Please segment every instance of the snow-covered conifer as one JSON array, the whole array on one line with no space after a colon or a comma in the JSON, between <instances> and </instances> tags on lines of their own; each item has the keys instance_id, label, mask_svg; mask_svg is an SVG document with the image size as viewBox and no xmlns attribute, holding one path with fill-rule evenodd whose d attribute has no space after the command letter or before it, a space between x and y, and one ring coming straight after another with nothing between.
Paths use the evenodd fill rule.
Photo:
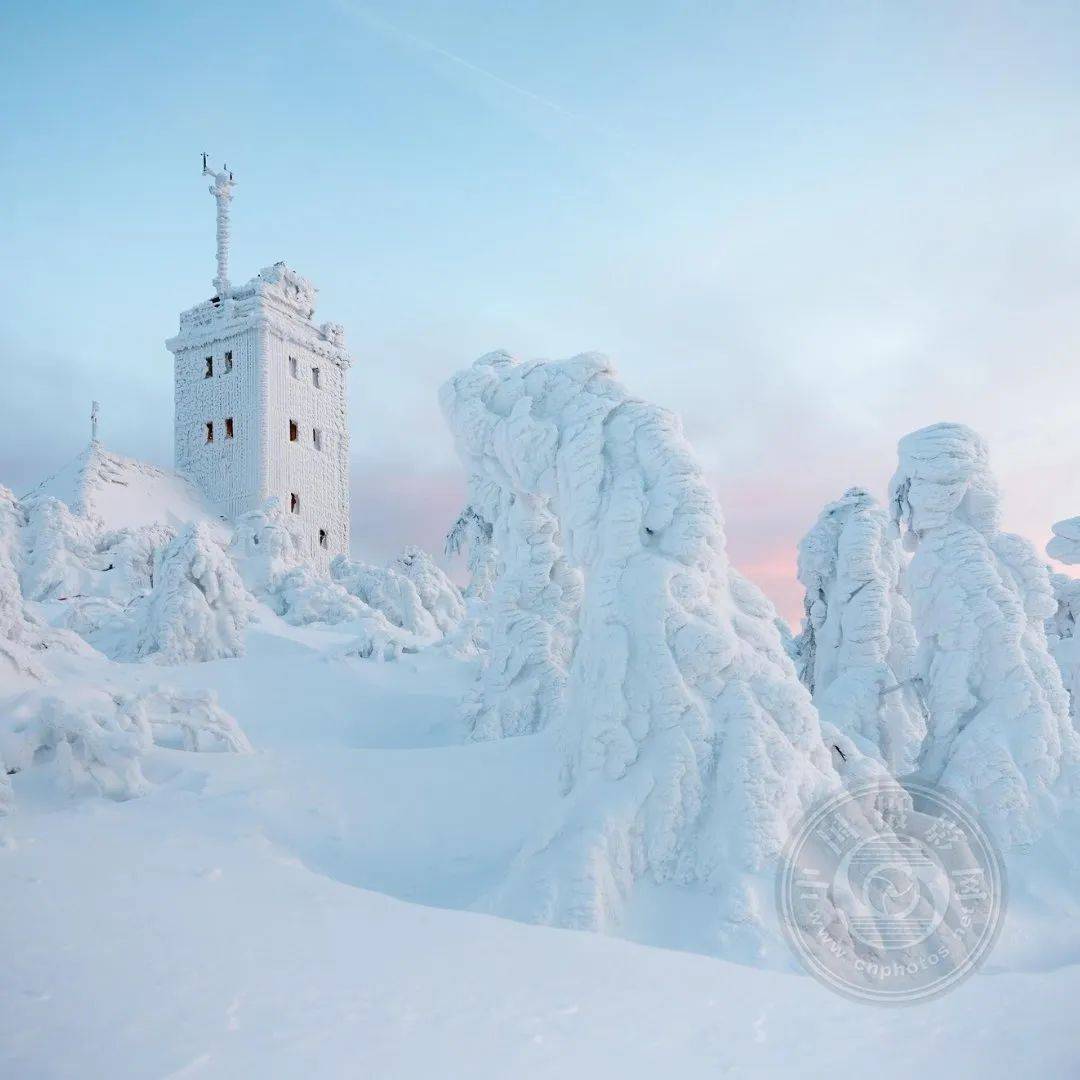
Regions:
<instances>
[{"instance_id":1,"label":"snow-covered conifer","mask_svg":"<svg viewBox=\"0 0 1080 1080\"><path fill-rule=\"evenodd\" d=\"M243 655L243 631L248 619L249 596L229 556L204 523L196 523L189 526L160 553L154 572L154 587L138 602L131 637L125 650L128 659L152 659L159 663L176 663L212 660Z\"/></svg>"},{"instance_id":2,"label":"snow-covered conifer","mask_svg":"<svg viewBox=\"0 0 1080 1080\"><path fill-rule=\"evenodd\" d=\"M822 718L855 740L863 752L878 758L894 776L913 770L926 729L924 712L912 679L915 642L909 603L900 591L901 553L887 514L863 488L851 488L840 499L827 505L799 546L798 577L806 590L804 627L797 640L797 669L804 684L809 688Z\"/></svg>"},{"instance_id":3,"label":"snow-covered conifer","mask_svg":"<svg viewBox=\"0 0 1080 1080\"><path fill-rule=\"evenodd\" d=\"M950 789L975 806L1005 845L1031 842L1056 814L1060 798L1069 795L1075 782L1078 739L1069 722L1067 697L1057 668L1047 649L1044 621L1055 609L1048 571L1028 541L1000 531L999 495L982 437L961 424L941 423L909 434L899 442L899 465L889 488L893 518L914 555L905 576L918 642L915 669L925 688L929 726L919 765L921 775Z\"/></svg>"},{"instance_id":4,"label":"snow-covered conifer","mask_svg":"<svg viewBox=\"0 0 1080 1080\"><path fill-rule=\"evenodd\" d=\"M779 851L793 822L836 781L815 711L782 646L771 604L728 565L719 508L672 414L628 395L605 358L589 354L559 363L521 363L501 352L483 357L444 385L440 400L470 477L470 504L491 526L502 566L491 601L491 649L474 697L478 724L485 734L517 734L554 721L564 751L563 798L552 821L522 854L492 904L500 910L526 919L595 928L619 924L637 881L701 883L719 893L726 924L755 925L760 912L759 874Z\"/></svg>"}]
</instances>

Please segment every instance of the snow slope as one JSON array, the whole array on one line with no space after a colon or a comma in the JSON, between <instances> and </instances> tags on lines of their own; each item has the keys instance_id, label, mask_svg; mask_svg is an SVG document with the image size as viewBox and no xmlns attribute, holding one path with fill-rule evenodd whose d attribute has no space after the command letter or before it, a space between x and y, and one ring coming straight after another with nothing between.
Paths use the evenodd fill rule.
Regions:
<instances>
[{"instance_id":1,"label":"snow slope","mask_svg":"<svg viewBox=\"0 0 1080 1080\"><path fill-rule=\"evenodd\" d=\"M175 527L199 520L218 520L220 515L191 483L178 474L110 452L98 443L93 443L55 474L25 496L23 500L33 502L45 497L55 497L76 512L97 518L109 530L134 529L155 523Z\"/></svg>"},{"instance_id":2,"label":"snow slope","mask_svg":"<svg viewBox=\"0 0 1080 1080\"><path fill-rule=\"evenodd\" d=\"M1038 918L1034 899L1018 897L990 968L941 1000L899 1011L848 1003L793 970L765 970L590 934L541 928L458 911L503 871L549 794L543 762L557 763L544 735L477 744L457 724L454 705L471 671L430 653L389 664L324 659L339 631L292 627L266 613L251 631L244 658L180 666L169 674L182 687L212 684L256 745L252 755L194 755L158 748L145 763L154 788L140 799L123 802L61 799L29 772L15 776L19 809L0 824L0 1076L32 1080L75 1077L490 1078L793 1076L964 1077L1068 1077L1080 1067L1072 1005L1080 989L1077 931ZM138 683L161 673L149 665L114 665L109 678ZM89 660L68 659L67 678L87 676ZM1065 917L1076 904L1044 896Z\"/></svg>"}]
</instances>

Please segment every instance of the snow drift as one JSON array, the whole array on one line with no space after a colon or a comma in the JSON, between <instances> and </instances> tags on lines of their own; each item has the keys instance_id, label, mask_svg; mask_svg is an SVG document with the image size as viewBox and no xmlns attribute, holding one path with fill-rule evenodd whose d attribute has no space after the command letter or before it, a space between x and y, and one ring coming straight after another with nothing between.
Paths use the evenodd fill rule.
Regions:
<instances>
[{"instance_id":1,"label":"snow drift","mask_svg":"<svg viewBox=\"0 0 1080 1080\"><path fill-rule=\"evenodd\" d=\"M796 642L797 666L801 680L811 692L822 718L855 740L863 752L877 758L893 775L901 776L913 770L926 729L925 716L912 680L915 640L909 604L900 591L902 556L885 511L862 488L852 488L840 499L827 505L799 546L798 577L806 590L804 627Z\"/></svg>"},{"instance_id":2,"label":"snow drift","mask_svg":"<svg viewBox=\"0 0 1080 1080\"><path fill-rule=\"evenodd\" d=\"M717 894L726 924L756 924L761 900L754 878L777 855L794 821L837 782L814 709L782 645L771 603L728 565L720 513L673 415L627 394L606 358L588 354L558 363L522 362L495 352L453 377L441 390L441 403L468 472L470 505L491 527L501 568L490 603L490 649L469 707L479 736L524 734L554 723L563 749L562 798L553 821L522 854L492 904L517 918L587 928L617 927L640 880L702 884Z\"/></svg>"},{"instance_id":3,"label":"snow drift","mask_svg":"<svg viewBox=\"0 0 1080 1080\"><path fill-rule=\"evenodd\" d=\"M943 423L907 435L899 442L899 465L889 487L893 518L914 554L906 577L919 644L914 667L925 688L930 724L918 767L924 778L950 789L974 806L1005 846L1032 843L1056 816L1060 801L1074 790L1078 748L1059 671L1048 651L1044 622L1057 609L1047 569L1027 540L1000 531L999 497L983 438L964 425Z\"/></svg>"}]
</instances>

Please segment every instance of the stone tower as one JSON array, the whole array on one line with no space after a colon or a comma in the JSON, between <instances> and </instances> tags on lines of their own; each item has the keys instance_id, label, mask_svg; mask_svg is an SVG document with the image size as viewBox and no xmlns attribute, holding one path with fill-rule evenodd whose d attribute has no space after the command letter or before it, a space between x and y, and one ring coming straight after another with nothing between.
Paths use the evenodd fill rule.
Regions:
<instances>
[{"instance_id":1,"label":"stone tower","mask_svg":"<svg viewBox=\"0 0 1080 1080\"><path fill-rule=\"evenodd\" d=\"M217 202L217 273L212 297L181 313L179 332L165 343L175 361L175 460L177 469L192 479L229 517L261 506L269 497L277 497L285 511L293 515L306 547L317 563L349 549L349 445L345 385L350 360L340 325L313 323L316 289L281 262L262 270L244 286L232 287L228 278L229 210L234 182L230 171L213 172L203 155L203 172L214 179L210 190Z\"/></svg>"}]
</instances>

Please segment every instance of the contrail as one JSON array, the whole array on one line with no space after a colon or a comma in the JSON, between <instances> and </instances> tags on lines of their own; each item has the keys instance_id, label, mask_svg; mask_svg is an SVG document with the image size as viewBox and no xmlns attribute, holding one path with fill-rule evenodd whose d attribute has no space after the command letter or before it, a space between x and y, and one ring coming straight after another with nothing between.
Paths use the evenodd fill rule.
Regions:
<instances>
[{"instance_id":1,"label":"contrail","mask_svg":"<svg viewBox=\"0 0 1080 1080\"><path fill-rule=\"evenodd\" d=\"M335 0L336 6L346 14L358 18L377 30L389 36L396 37L410 44L419 50L433 54L518 96L563 117L588 126L606 135L611 134L586 118L567 109L555 102L504 78L460 56L387 21L364 6L345 0Z\"/></svg>"}]
</instances>

